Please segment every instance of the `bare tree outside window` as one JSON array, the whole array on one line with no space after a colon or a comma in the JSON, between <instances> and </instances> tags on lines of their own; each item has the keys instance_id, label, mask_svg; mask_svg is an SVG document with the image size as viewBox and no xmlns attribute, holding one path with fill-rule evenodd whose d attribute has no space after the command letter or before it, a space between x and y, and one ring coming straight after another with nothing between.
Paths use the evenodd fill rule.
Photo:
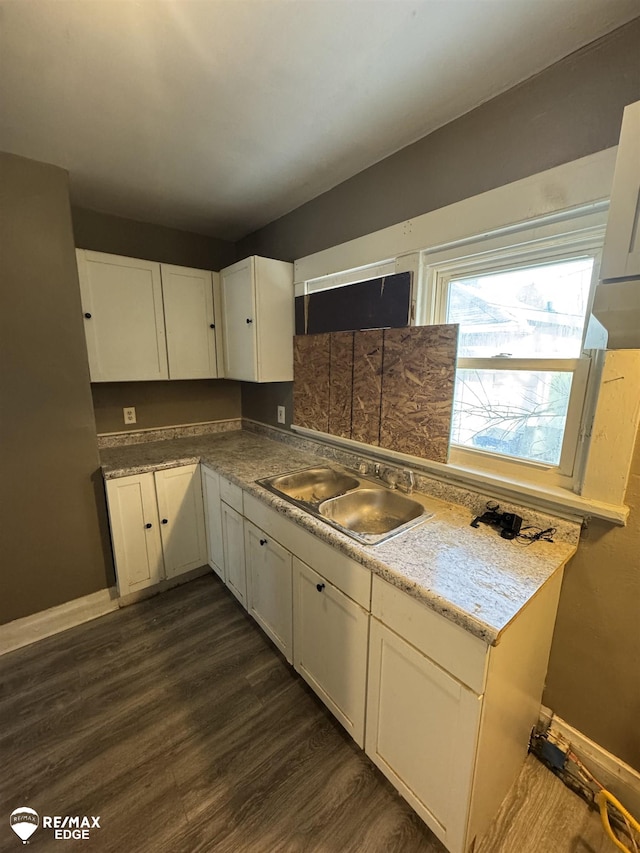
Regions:
<instances>
[{"instance_id":1,"label":"bare tree outside window","mask_svg":"<svg viewBox=\"0 0 640 853\"><path fill-rule=\"evenodd\" d=\"M459 358L463 360L457 372L451 440L453 444L554 466L559 465L574 373L564 370L545 368L545 361L578 358L581 353L594 257L585 257L514 269L453 278L448 281L447 322L460 323ZM513 369L509 363L514 359L528 362L525 369Z\"/></svg>"}]
</instances>

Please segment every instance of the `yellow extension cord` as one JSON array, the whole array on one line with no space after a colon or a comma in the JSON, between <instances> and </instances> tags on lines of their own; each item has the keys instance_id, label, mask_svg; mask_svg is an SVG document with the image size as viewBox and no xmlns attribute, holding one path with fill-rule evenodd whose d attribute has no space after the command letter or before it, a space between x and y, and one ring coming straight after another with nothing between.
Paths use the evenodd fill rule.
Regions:
<instances>
[{"instance_id":1,"label":"yellow extension cord","mask_svg":"<svg viewBox=\"0 0 640 853\"><path fill-rule=\"evenodd\" d=\"M583 778L595 785L598 789L594 796L595 802L599 808L602 823L605 833L616 846L620 850L624 853L640 853L634 837L634 832L640 834L640 824L619 801L616 797L607 790L583 763L573 751L569 750L567 754L577 767ZM625 821L633 847L633 851L617 838L610 824L608 807L609 803L616 809Z\"/></svg>"},{"instance_id":2,"label":"yellow extension cord","mask_svg":"<svg viewBox=\"0 0 640 853\"><path fill-rule=\"evenodd\" d=\"M640 825L616 798L606 789L602 788L595 796L595 800L599 808L602 822L605 832L614 844L625 853L634 853L630 849L623 844L615 835L610 825L608 807L608 803L611 803L614 807L625 819L630 828L640 833ZM636 852L638 848L634 843Z\"/></svg>"}]
</instances>

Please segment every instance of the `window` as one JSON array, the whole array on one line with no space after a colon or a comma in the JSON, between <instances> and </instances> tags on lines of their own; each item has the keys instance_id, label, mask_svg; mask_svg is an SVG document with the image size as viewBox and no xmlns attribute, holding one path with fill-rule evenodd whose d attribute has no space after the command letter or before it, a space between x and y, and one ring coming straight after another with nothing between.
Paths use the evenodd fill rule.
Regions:
<instances>
[{"instance_id":1,"label":"window","mask_svg":"<svg viewBox=\"0 0 640 853\"><path fill-rule=\"evenodd\" d=\"M585 233L527 243L518 240L518 245L429 265L433 322L459 323L460 331L451 439L450 462L473 467L483 467L532 480L544 480L555 485L572 486L578 465L580 437L591 361L584 345L602 243L601 228Z\"/></svg>"}]
</instances>

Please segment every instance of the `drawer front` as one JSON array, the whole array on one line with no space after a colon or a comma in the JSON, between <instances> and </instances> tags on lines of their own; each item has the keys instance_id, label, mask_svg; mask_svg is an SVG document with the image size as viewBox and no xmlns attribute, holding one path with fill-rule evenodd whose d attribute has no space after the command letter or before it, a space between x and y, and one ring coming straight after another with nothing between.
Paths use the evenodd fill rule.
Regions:
<instances>
[{"instance_id":1,"label":"drawer front","mask_svg":"<svg viewBox=\"0 0 640 853\"><path fill-rule=\"evenodd\" d=\"M247 518L275 539L297 557L321 575L366 610L370 611L371 595L371 572L361 565L320 540L251 495L244 493L244 513Z\"/></svg>"},{"instance_id":2,"label":"drawer front","mask_svg":"<svg viewBox=\"0 0 640 853\"><path fill-rule=\"evenodd\" d=\"M489 647L481 640L379 577L373 576L372 614L430 659L478 694L484 693L486 665Z\"/></svg>"},{"instance_id":3,"label":"drawer front","mask_svg":"<svg viewBox=\"0 0 640 853\"><path fill-rule=\"evenodd\" d=\"M241 514L243 514L243 502L242 489L238 486L222 476L220 476L220 496L222 500L234 509Z\"/></svg>"}]
</instances>

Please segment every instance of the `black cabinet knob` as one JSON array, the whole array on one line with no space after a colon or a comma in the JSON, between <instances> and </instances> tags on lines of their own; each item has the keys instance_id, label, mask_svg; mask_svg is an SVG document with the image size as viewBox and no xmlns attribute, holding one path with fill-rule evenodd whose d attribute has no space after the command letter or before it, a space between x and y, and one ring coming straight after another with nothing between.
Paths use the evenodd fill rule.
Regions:
<instances>
[{"instance_id":1,"label":"black cabinet knob","mask_svg":"<svg viewBox=\"0 0 640 853\"><path fill-rule=\"evenodd\" d=\"M152 524L150 523L146 523L145 526L146 529L150 529L152 528Z\"/></svg>"},{"instance_id":2,"label":"black cabinet knob","mask_svg":"<svg viewBox=\"0 0 640 853\"><path fill-rule=\"evenodd\" d=\"M323 583L319 583L315 585L318 592L322 592L325 588L325 584Z\"/></svg>"},{"instance_id":3,"label":"black cabinet knob","mask_svg":"<svg viewBox=\"0 0 640 853\"><path fill-rule=\"evenodd\" d=\"M85 311L84 316L87 319L91 319L92 315L90 314L92 313L86 312Z\"/></svg>"},{"instance_id":4,"label":"black cabinet knob","mask_svg":"<svg viewBox=\"0 0 640 853\"><path fill-rule=\"evenodd\" d=\"M259 542L261 546L265 546L263 545L267 544L267 540L265 539L260 539Z\"/></svg>"},{"instance_id":5,"label":"black cabinet knob","mask_svg":"<svg viewBox=\"0 0 640 853\"><path fill-rule=\"evenodd\" d=\"M253 323L253 319L247 318L246 321L247 324L249 324Z\"/></svg>"},{"instance_id":6,"label":"black cabinet knob","mask_svg":"<svg viewBox=\"0 0 640 853\"><path fill-rule=\"evenodd\" d=\"M161 521L162 524L165 525L168 523L168 519L164 518Z\"/></svg>"},{"instance_id":7,"label":"black cabinet knob","mask_svg":"<svg viewBox=\"0 0 640 853\"><path fill-rule=\"evenodd\" d=\"M215 324L211 323L210 326L211 329L215 329Z\"/></svg>"}]
</instances>

